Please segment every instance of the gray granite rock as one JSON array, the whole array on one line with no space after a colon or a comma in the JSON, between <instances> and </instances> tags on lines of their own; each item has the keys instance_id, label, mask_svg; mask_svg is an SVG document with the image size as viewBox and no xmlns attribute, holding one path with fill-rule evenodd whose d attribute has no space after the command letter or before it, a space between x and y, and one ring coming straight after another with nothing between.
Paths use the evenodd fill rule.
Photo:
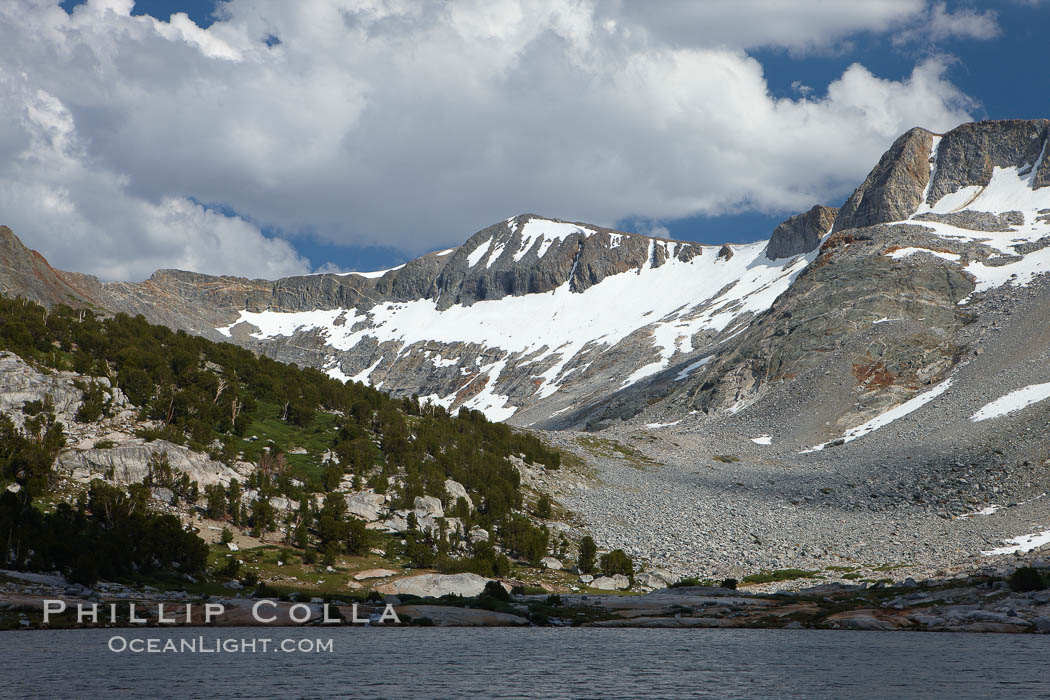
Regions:
<instances>
[{"instance_id":1,"label":"gray granite rock","mask_svg":"<svg viewBox=\"0 0 1050 700\"><path fill-rule=\"evenodd\" d=\"M588 584L590 587L602 590L623 590L630 587L630 580L625 576L621 574L616 574L613 576L601 576L596 578Z\"/></svg>"},{"instance_id":2,"label":"gray granite rock","mask_svg":"<svg viewBox=\"0 0 1050 700\"><path fill-rule=\"evenodd\" d=\"M772 234L766 249L766 256L773 260L807 253L817 248L822 237L829 232L836 218L837 209L818 205L804 213L793 216L778 225Z\"/></svg>"},{"instance_id":3,"label":"gray granite rock","mask_svg":"<svg viewBox=\"0 0 1050 700\"><path fill-rule=\"evenodd\" d=\"M1050 119L1033 120L1005 120L974 122L960 125L944 135L937 150L936 167L926 200L932 206L945 195L970 185L983 186L988 184L995 168L1036 166L1047 142ZM1034 184L1036 188L1050 184L1047 173L1050 163L1044 158Z\"/></svg>"},{"instance_id":4,"label":"gray granite rock","mask_svg":"<svg viewBox=\"0 0 1050 700\"><path fill-rule=\"evenodd\" d=\"M447 479L444 484L445 490L449 497L452 506L461 498L465 499L468 507L472 510L474 509L474 503L463 485L456 481L451 479Z\"/></svg>"},{"instance_id":5,"label":"gray granite rock","mask_svg":"<svg viewBox=\"0 0 1050 700\"><path fill-rule=\"evenodd\" d=\"M377 586L376 590L381 593L401 596L408 595L437 598L446 595L477 596L481 594L490 579L471 573L464 573L452 575L429 574L407 577Z\"/></svg>"},{"instance_id":6,"label":"gray granite rock","mask_svg":"<svg viewBox=\"0 0 1050 700\"><path fill-rule=\"evenodd\" d=\"M931 151L933 142L933 133L917 127L910 130L897 139L860 186L854 192L839 211L834 226L835 232L905 219L915 212L922 200L922 195L929 180Z\"/></svg>"},{"instance_id":7,"label":"gray granite rock","mask_svg":"<svg viewBox=\"0 0 1050 700\"><path fill-rule=\"evenodd\" d=\"M996 232L1006 232L1024 224L1024 215L1019 211L1012 211L999 214L977 211L965 210L943 214L928 212L914 216L913 220L942 222L956 227L979 231Z\"/></svg>"},{"instance_id":8,"label":"gray granite rock","mask_svg":"<svg viewBox=\"0 0 1050 700\"><path fill-rule=\"evenodd\" d=\"M414 501L414 511L418 519L430 517L435 517L439 518L444 516L444 511L440 500L432 496L417 496Z\"/></svg>"},{"instance_id":9,"label":"gray granite rock","mask_svg":"<svg viewBox=\"0 0 1050 700\"><path fill-rule=\"evenodd\" d=\"M223 463L214 461L203 454L192 451L184 447L160 440L149 442L135 440L109 449L67 450L61 453L56 463L56 468L68 473L75 479L86 481L97 477L124 485L141 482L149 475L149 460L155 454L165 455L175 474L186 474L202 488L214 484L228 485L231 479L243 477Z\"/></svg>"},{"instance_id":10,"label":"gray granite rock","mask_svg":"<svg viewBox=\"0 0 1050 700\"><path fill-rule=\"evenodd\" d=\"M344 498L346 502L348 513L368 522L379 520L386 501L385 495L368 491L345 494Z\"/></svg>"}]
</instances>

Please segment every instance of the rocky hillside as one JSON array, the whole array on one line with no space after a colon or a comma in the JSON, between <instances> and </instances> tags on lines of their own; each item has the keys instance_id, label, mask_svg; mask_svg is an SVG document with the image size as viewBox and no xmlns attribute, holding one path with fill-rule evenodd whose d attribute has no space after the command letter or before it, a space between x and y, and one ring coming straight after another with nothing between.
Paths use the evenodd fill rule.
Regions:
<instances>
[{"instance_id":1,"label":"rocky hillside","mask_svg":"<svg viewBox=\"0 0 1050 700\"><path fill-rule=\"evenodd\" d=\"M559 469L561 456L534 436L464 410L453 416L440 408L390 396L360 384L339 382L316 370L274 362L227 343L218 343L119 314L106 318L64 306L48 310L34 303L0 296L0 541L10 543L0 553L0 568L58 571L89 584L101 577L127 577L146 566L171 535L185 544L171 548L185 552L157 571L193 575L204 573L208 548L197 537L183 537L186 527L213 541L225 527L250 528L253 541L274 533L309 564L320 558L327 567L341 557L380 555L412 567L507 576L513 556L536 568L548 554L566 551L569 526L553 520L555 507L538 489L523 485L534 473ZM129 559L125 539L137 537L146 543ZM39 502L62 504L52 510L35 506Z\"/></svg>"},{"instance_id":2,"label":"rocky hillside","mask_svg":"<svg viewBox=\"0 0 1050 700\"><path fill-rule=\"evenodd\" d=\"M601 439L621 449L593 450L601 484L588 489L567 489L555 494L590 523L604 523L604 545L655 553L653 561L675 570L732 571L732 566L811 569L894 562L931 573L960 562L1045 548L1050 541L1046 494L1050 492L1050 244L1047 121L970 123L941 136L917 129L902 136L840 210L834 230L790 288L742 332L706 357L680 364L577 414L575 424L604 427ZM592 447L595 438L564 432L559 439ZM623 458L628 448L645 458ZM638 465L659 464L639 474Z\"/></svg>"}]
</instances>

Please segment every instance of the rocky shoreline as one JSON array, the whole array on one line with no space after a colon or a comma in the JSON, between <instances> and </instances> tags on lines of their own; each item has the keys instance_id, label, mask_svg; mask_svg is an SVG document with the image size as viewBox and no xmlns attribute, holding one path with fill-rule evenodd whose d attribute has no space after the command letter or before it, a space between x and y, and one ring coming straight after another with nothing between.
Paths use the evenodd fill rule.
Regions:
<instances>
[{"instance_id":1,"label":"rocky shoreline","mask_svg":"<svg viewBox=\"0 0 1050 700\"><path fill-rule=\"evenodd\" d=\"M1050 560L1033 559L1020 566L992 567L953 578L869 584L828 583L797 590L744 590L704 586L662 588L641 594L572 593L530 594L469 574L449 576L428 574L399 579L403 591L416 589L433 597L373 593L367 597L297 597L294 601L243 596L210 596L102 583L91 590L50 575L4 572L5 583L0 584L0 629L66 629L92 627L120 628L221 626L239 627L355 625L465 627L494 626L582 626L604 628L762 628L1015 633L1050 633ZM77 609L92 610L100 610L98 623L90 619L77 623ZM44 622L45 600L55 612ZM474 595L458 595L448 590L477 591ZM212 614L205 620L206 605Z\"/></svg>"}]
</instances>

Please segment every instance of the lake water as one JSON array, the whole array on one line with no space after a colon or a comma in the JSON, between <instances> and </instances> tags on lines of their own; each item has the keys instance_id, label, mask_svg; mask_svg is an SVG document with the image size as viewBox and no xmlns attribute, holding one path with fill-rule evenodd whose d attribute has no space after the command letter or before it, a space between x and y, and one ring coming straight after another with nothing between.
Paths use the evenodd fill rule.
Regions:
<instances>
[{"instance_id":1,"label":"lake water","mask_svg":"<svg viewBox=\"0 0 1050 700\"><path fill-rule=\"evenodd\" d=\"M1050 698L1050 674L1045 670L1050 636L771 630L695 630L551 628L512 629L344 628L161 629L0 632L0 697L49 698L375 697L470 698L480 697L607 698L673 697L756 698L953 698L970 697ZM115 653L108 648L115 635L114 647L133 640L157 639L158 649L168 640L199 640L210 649L225 639L271 639L269 651L227 653ZM331 643L332 652L288 653L272 648L285 639L287 644Z\"/></svg>"}]
</instances>

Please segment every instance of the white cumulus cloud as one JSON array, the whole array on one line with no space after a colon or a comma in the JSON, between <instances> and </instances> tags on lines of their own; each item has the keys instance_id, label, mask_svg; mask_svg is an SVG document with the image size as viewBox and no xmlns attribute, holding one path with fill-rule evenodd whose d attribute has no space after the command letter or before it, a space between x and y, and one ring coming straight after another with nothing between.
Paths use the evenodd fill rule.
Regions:
<instances>
[{"instance_id":1,"label":"white cumulus cloud","mask_svg":"<svg viewBox=\"0 0 1050 700\"><path fill-rule=\"evenodd\" d=\"M943 36L982 37L995 16L914 0L850 3L775 0L637 3L596 0L341 0L333 1L233 0L220 5L220 19L205 30L180 13L165 21L130 15L132 0L91 0L68 15L52 0L8 0L0 10L0 204L1 220L60 265L110 278L140 279L159 266L267 277L306 272L310 266L285 239L263 236L264 228L341 244L391 246L411 255L461 240L474 231L512 214L529 211L607 225L626 217L655 221L740 209L796 210L847 195L897 134L917 124L942 131L968 119L975 104L946 77L948 58L926 58L904 79L887 81L856 63L827 85L799 84L792 98L773 97L752 48L773 46L800 53L840 47L859 32L899 35L920 24Z\"/></svg>"}]
</instances>

